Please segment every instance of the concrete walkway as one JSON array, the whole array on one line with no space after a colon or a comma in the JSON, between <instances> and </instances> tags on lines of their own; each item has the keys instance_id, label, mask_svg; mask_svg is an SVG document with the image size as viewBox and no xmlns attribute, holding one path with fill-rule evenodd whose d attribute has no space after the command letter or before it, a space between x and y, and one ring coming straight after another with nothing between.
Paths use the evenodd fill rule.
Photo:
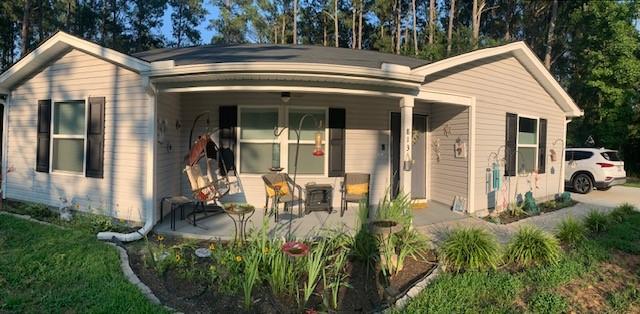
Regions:
<instances>
[{"instance_id":1,"label":"concrete walkway","mask_svg":"<svg viewBox=\"0 0 640 314\"><path fill-rule=\"evenodd\" d=\"M625 201L621 201L614 203L608 203L606 206L601 203L579 203L572 207L565 208L551 213L545 213L518 221L510 224L504 225L492 223L476 217L468 217L458 220L439 223L418 227L416 229L428 235L436 245L446 238L447 233L456 228L465 227L476 227L485 229L493 233L497 236L499 242L504 243L508 242L512 235L521 227L526 225L530 225L538 227L550 233L554 233L558 224L565 219L569 217L580 219L584 217L592 210L596 210L604 212L608 212L616 206Z\"/></svg>"}]
</instances>

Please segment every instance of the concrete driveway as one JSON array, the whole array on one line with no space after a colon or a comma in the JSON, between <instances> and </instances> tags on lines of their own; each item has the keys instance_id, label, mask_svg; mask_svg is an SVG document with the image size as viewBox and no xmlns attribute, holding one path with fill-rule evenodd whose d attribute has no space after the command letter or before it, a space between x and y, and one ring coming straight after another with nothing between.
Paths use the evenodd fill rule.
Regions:
<instances>
[{"instance_id":1,"label":"concrete driveway","mask_svg":"<svg viewBox=\"0 0 640 314\"><path fill-rule=\"evenodd\" d=\"M587 194L582 194L572 193L572 198L575 200L585 204L607 207L614 207L622 203L628 202L638 208L640 208L640 188L621 186L615 186L607 191L601 191L595 190Z\"/></svg>"}]
</instances>

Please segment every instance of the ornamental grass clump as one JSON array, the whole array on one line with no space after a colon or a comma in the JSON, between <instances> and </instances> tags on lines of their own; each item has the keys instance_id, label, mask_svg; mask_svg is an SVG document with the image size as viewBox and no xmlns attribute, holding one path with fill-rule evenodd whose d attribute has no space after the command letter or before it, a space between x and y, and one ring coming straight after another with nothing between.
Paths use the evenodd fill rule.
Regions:
<instances>
[{"instance_id":1,"label":"ornamental grass clump","mask_svg":"<svg viewBox=\"0 0 640 314\"><path fill-rule=\"evenodd\" d=\"M510 241L505 252L505 258L507 262L518 267L524 267L549 264L555 265L559 262L561 249L558 240L554 237L546 232L538 228L530 226L525 226L520 229Z\"/></svg>"},{"instance_id":2,"label":"ornamental grass clump","mask_svg":"<svg viewBox=\"0 0 640 314\"><path fill-rule=\"evenodd\" d=\"M608 228L609 222L609 218L606 214L596 210L591 210L585 218L584 221L585 226L593 233L599 233L604 232Z\"/></svg>"},{"instance_id":3,"label":"ornamental grass clump","mask_svg":"<svg viewBox=\"0 0 640 314\"><path fill-rule=\"evenodd\" d=\"M561 222L558 226L556 236L563 244L574 246L582 241L586 239L587 230L583 223L573 218L569 217Z\"/></svg>"},{"instance_id":4,"label":"ornamental grass clump","mask_svg":"<svg viewBox=\"0 0 640 314\"><path fill-rule=\"evenodd\" d=\"M619 222L619 223L624 221L631 215L635 212L635 207L632 205L628 203L623 203L612 210L609 214L611 220L615 222Z\"/></svg>"},{"instance_id":5,"label":"ornamental grass clump","mask_svg":"<svg viewBox=\"0 0 640 314\"><path fill-rule=\"evenodd\" d=\"M500 263L501 258L499 245L494 235L482 229L476 228L460 228L452 231L439 249L439 251L444 267L454 272L459 272L467 270L477 270L496 269Z\"/></svg>"}]
</instances>

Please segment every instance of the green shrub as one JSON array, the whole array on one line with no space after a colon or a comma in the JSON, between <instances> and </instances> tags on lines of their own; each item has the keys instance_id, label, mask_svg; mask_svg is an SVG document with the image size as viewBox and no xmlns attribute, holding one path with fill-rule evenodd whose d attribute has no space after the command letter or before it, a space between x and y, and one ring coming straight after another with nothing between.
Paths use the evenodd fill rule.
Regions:
<instances>
[{"instance_id":1,"label":"green shrub","mask_svg":"<svg viewBox=\"0 0 640 314\"><path fill-rule=\"evenodd\" d=\"M584 221L585 225L591 232L595 233L599 233L604 231L608 228L609 220L607 215L599 211L595 210L591 210L585 218Z\"/></svg>"},{"instance_id":2,"label":"green shrub","mask_svg":"<svg viewBox=\"0 0 640 314\"><path fill-rule=\"evenodd\" d=\"M623 222L624 220L635 212L635 207L632 205L628 203L623 203L612 210L609 214L609 215L612 220L612 221L619 222Z\"/></svg>"},{"instance_id":3,"label":"green shrub","mask_svg":"<svg viewBox=\"0 0 640 314\"><path fill-rule=\"evenodd\" d=\"M525 226L520 229L511 240L508 245L505 253L505 257L508 262L521 267L548 264L556 264L560 257L560 245L556 238L536 227Z\"/></svg>"},{"instance_id":4,"label":"green shrub","mask_svg":"<svg viewBox=\"0 0 640 314\"><path fill-rule=\"evenodd\" d=\"M587 230L583 223L573 218L569 217L561 222L558 226L556 235L558 239L564 243L573 246L579 243L585 239Z\"/></svg>"},{"instance_id":5,"label":"green shrub","mask_svg":"<svg viewBox=\"0 0 640 314\"><path fill-rule=\"evenodd\" d=\"M465 270L475 270L496 269L500 262L500 250L499 245L494 236L485 230L477 228L460 228L452 231L448 236L441 246L439 252L442 260L445 267L455 272L459 272Z\"/></svg>"},{"instance_id":6,"label":"green shrub","mask_svg":"<svg viewBox=\"0 0 640 314\"><path fill-rule=\"evenodd\" d=\"M559 313L566 313L568 305L564 297L561 296L556 293L547 292L543 292L534 295L528 303L528 308L529 312L534 313L548 313L552 314Z\"/></svg>"}]
</instances>

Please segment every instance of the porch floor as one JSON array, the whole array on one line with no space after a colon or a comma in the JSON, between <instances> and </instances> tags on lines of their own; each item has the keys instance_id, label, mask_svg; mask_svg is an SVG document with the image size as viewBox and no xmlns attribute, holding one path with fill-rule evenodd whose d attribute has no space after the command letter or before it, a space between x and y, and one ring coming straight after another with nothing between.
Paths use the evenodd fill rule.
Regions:
<instances>
[{"instance_id":1,"label":"porch floor","mask_svg":"<svg viewBox=\"0 0 640 314\"><path fill-rule=\"evenodd\" d=\"M269 232L271 236L286 236L290 229L292 235L298 238L306 238L314 236L324 230L336 230L353 231L356 224L357 218L357 206L352 206L345 212L344 217L340 217L339 208L334 208L331 214L325 211L312 212L299 218L297 212L297 207L294 207L293 214L281 210L276 224L272 216L264 216L263 208L258 208L247 224L247 233L252 229L260 229L265 218L269 220ZM197 226L193 226L188 220L180 220L178 211L176 214L176 231L170 229L170 215L165 216L164 220L154 228L155 232L167 235L206 240L232 240L234 235L234 224L228 216L223 213L197 221ZM433 224L464 219L466 215L453 212L445 205L430 201L427 206L413 209L414 223L415 228Z\"/></svg>"}]
</instances>

